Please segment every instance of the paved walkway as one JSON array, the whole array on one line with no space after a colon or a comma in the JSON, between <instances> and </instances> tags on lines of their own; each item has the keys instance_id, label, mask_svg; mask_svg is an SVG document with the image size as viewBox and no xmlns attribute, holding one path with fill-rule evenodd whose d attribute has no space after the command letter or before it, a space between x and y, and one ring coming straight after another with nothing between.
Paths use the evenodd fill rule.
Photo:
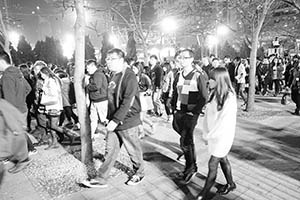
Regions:
<instances>
[{"instance_id":1,"label":"paved walkway","mask_svg":"<svg viewBox=\"0 0 300 200\"><path fill-rule=\"evenodd\" d=\"M239 118L237 126L236 137L233 147L229 156L231 162L234 178L238 186L236 190L228 195L224 196L215 195L216 187L211 190L211 199L216 200L226 199L231 200L263 200L267 199L272 200L296 200L300 198L300 117L291 115L288 111L292 111L293 105L283 106L278 103L279 99L265 97L257 99L257 106L268 109L272 108L272 112L280 114L264 119L259 117L259 120ZM88 189L86 188L67 196L52 198L63 200L94 200L117 199L124 200L128 199L143 200L162 200L169 199L173 200L182 199L186 200L193 199L202 190L207 172L207 163L209 158L207 154L206 146L200 142L201 132L201 123L204 118L200 118L195 133L195 140L199 171L198 175L188 186L173 178L173 173L180 171L184 169L184 162L175 160L181 151L178 144L179 136L171 129L171 124L164 119L160 120L153 118L157 123L156 134L150 137L143 138L144 159L146 163L146 175L142 183L136 186L128 186L124 184L127 180L127 175L123 173L113 178L109 182L109 187L104 189ZM7 174L0 192L0 200L22 200L49 199L47 195L42 198L40 193L38 193L28 177L23 172L15 175ZM218 183L225 183L223 175L220 170L217 180Z\"/></svg>"}]
</instances>

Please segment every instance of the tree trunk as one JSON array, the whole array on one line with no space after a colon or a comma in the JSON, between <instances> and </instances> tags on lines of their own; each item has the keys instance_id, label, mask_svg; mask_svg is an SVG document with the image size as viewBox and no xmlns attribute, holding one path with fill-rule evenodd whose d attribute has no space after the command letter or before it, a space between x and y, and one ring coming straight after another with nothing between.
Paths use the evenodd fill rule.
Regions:
<instances>
[{"instance_id":1,"label":"tree trunk","mask_svg":"<svg viewBox=\"0 0 300 200\"><path fill-rule=\"evenodd\" d=\"M9 41L6 28L3 18L2 12L0 10L0 34L2 38L0 38L1 42L1 44L0 44L5 52L9 54L8 55L10 56L11 59L11 56L9 46ZM7 11L7 7L6 5L6 9Z\"/></svg>"},{"instance_id":2,"label":"tree trunk","mask_svg":"<svg viewBox=\"0 0 300 200\"><path fill-rule=\"evenodd\" d=\"M79 121L81 126L80 130L81 134L81 161L88 166L92 165L93 161L92 156L92 143L91 138L89 118L87 110L85 92L83 82L84 84L85 60L85 17L84 4L84 0L75 0L76 7L76 11L77 15L75 27L75 36L76 40L75 57L75 71L74 75L75 83L75 91Z\"/></svg>"},{"instance_id":3,"label":"tree trunk","mask_svg":"<svg viewBox=\"0 0 300 200\"><path fill-rule=\"evenodd\" d=\"M256 63L257 52L258 44L258 38L260 30L256 29L253 35L251 48L250 57L250 63L249 80L249 84L248 99L247 104L246 111L251 111L254 109L255 95L255 85Z\"/></svg>"}]
</instances>

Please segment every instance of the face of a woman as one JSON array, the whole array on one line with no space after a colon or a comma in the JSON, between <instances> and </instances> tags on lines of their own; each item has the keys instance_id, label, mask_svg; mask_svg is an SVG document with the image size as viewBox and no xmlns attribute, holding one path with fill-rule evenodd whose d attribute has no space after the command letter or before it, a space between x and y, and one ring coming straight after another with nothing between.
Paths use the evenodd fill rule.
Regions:
<instances>
[{"instance_id":1,"label":"face of a woman","mask_svg":"<svg viewBox=\"0 0 300 200\"><path fill-rule=\"evenodd\" d=\"M209 87L210 89L214 89L216 86L216 81L212 79L209 79Z\"/></svg>"}]
</instances>

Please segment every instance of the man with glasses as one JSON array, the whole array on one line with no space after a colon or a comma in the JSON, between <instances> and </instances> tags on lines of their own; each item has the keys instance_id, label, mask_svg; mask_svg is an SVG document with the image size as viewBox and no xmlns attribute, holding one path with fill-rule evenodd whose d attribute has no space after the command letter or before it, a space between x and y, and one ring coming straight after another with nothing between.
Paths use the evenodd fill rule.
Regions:
<instances>
[{"instance_id":1,"label":"man with glasses","mask_svg":"<svg viewBox=\"0 0 300 200\"><path fill-rule=\"evenodd\" d=\"M91 131L91 137L94 138L94 135L98 125L98 120L99 120L101 124L105 125L107 124L107 120L108 100L107 91L108 85L108 81L104 72L102 68L97 66L97 64L95 60L88 60L86 65L86 69L89 75L90 75L89 82L86 88L88 92L90 101L90 109Z\"/></svg>"},{"instance_id":2,"label":"man with glasses","mask_svg":"<svg viewBox=\"0 0 300 200\"><path fill-rule=\"evenodd\" d=\"M134 175L127 181L126 185L136 185L140 183L144 177L144 168L143 155L140 140L138 134L138 127L141 123L140 116L141 108L138 87L138 83L135 74L128 66L124 59L124 53L119 49L112 49L108 52L106 60L108 68L112 73L112 77L108 87L108 119L109 121L106 127L107 131L106 142L107 142L105 160L97 172L98 176L94 179L82 182L85 185L89 187L102 188L107 187L107 180L110 172L118 156L120 149L123 143L128 153L133 164Z\"/></svg>"},{"instance_id":3,"label":"man with glasses","mask_svg":"<svg viewBox=\"0 0 300 200\"><path fill-rule=\"evenodd\" d=\"M187 185L197 173L197 169L194 143L193 134L200 112L201 114L202 109L206 102L208 94L207 87L207 79L204 73L197 70L192 64L194 60L194 54L192 50L188 49L183 49L185 50L181 50L177 58L182 68L178 73L175 78L174 83L174 87L172 101L172 106L174 111L173 126L174 130L180 134L180 146L183 152L186 162L184 171L178 174L178 178L183 179Z\"/></svg>"}]
</instances>

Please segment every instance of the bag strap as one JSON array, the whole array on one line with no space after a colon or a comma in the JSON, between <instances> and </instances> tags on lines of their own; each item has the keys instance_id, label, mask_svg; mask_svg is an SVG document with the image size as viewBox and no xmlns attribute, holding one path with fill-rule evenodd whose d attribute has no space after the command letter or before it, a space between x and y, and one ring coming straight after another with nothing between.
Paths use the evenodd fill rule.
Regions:
<instances>
[{"instance_id":1,"label":"bag strap","mask_svg":"<svg viewBox=\"0 0 300 200\"><path fill-rule=\"evenodd\" d=\"M123 81L125 74L126 70L128 67L126 66L122 71L122 73L119 83L117 90L116 101L116 105L118 109L119 106L119 102L120 104L119 99L121 87L121 85ZM135 99L135 95L131 101L130 106L130 108L133 104Z\"/></svg>"}]
</instances>

